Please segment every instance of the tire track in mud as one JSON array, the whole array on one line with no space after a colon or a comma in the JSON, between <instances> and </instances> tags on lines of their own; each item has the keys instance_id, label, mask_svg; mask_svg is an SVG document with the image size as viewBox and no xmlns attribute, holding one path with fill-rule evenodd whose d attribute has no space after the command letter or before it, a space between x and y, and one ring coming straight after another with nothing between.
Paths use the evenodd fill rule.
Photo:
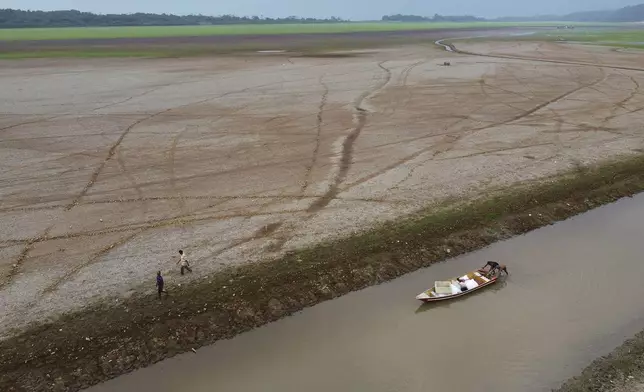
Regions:
<instances>
[{"instance_id":1,"label":"tire track in mud","mask_svg":"<svg viewBox=\"0 0 644 392\"><path fill-rule=\"evenodd\" d=\"M253 195L247 196L225 196L197 195L195 196L181 196L185 200L220 200L225 201L250 199L248 200L259 199L273 199L281 201L298 200L305 198L314 198L317 196L286 195L274 196ZM178 196L162 196L158 197L144 197L143 199L135 198L110 200L90 201L84 203L84 205L103 204L137 203L155 201L160 201L177 200ZM50 210L63 209L66 205L51 205L53 206L31 207L11 207L0 209L0 213L44 211ZM369 202L389 202L386 200L377 199L371 198L342 198L342 200L350 201Z\"/></svg>"},{"instance_id":2,"label":"tire track in mud","mask_svg":"<svg viewBox=\"0 0 644 392\"><path fill-rule=\"evenodd\" d=\"M92 232L89 236L98 235L110 234L122 232L133 232L104 247L90 256L86 261L75 266L52 284L46 287L40 294L40 298L52 293L78 273L85 268L95 263L102 257L121 246L131 241L135 238L152 230L158 228L177 225L181 226L195 222L200 221L210 220L209 217L197 217L196 213L200 211L206 210L228 202L229 200L218 201L219 202L195 211L193 214L180 216L168 219L170 222L159 221L158 224L140 227L131 227L134 225L125 225L120 229L115 229L94 234ZM263 215L259 213L251 216L241 214L239 217L249 218L253 216L259 216ZM269 202L260 207L260 211L268 206L273 202ZM82 235L74 235L66 236L66 239L79 237ZM48 240L60 239L57 237L53 237ZM196 219L184 219L192 216Z\"/></svg>"},{"instance_id":3,"label":"tire track in mud","mask_svg":"<svg viewBox=\"0 0 644 392\"><path fill-rule=\"evenodd\" d=\"M418 61L404 67L402 71L398 74L397 81L397 86L405 91L407 95L403 104L401 105L398 101L395 96L390 98L388 106L385 110L381 111L383 115L390 115L390 116L395 114L399 106L403 106L408 105L412 98L412 93L409 89L407 85L409 76L414 69L418 66L427 62L429 60L424 60Z\"/></svg>"},{"instance_id":4,"label":"tire track in mud","mask_svg":"<svg viewBox=\"0 0 644 392\"><path fill-rule=\"evenodd\" d=\"M541 162L561 156L566 155L565 146L561 139L561 132L565 123L562 115L556 110L550 107L546 108L553 116L552 120L555 124L553 131L543 131L543 133L551 133L554 140L554 146L557 148L558 152L544 159L537 160ZM532 101L536 95L534 91L527 82L523 81L512 71L511 67L506 67L506 72L520 85L526 88L532 96L525 96L528 100ZM530 159L537 159L527 154L523 158ZM573 77L572 72L567 68L567 72Z\"/></svg>"},{"instance_id":5,"label":"tire track in mud","mask_svg":"<svg viewBox=\"0 0 644 392\"><path fill-rule=\"evenodd\" d=\"M146 233L151 230L165 226L167 225L153 225L141 227L131 227L134 225L125 225L120 229L110 230L109 233L105 232L97 233L86 233L91 236L134 231L129 235L123 237L116 241L111 243L89 257L86 261L75 266L52 284L44 289L40 294L39 299L41 299L45 296L52 293L56 290L63 284L68 281L83 269L97 262L102 257L106 255L113 250L129 242L138 236ZM230 200L220 200L220 201L195 211L191 215L187 215L171 218L174 224L178 220L184 217L196 216L198 212L209 209L228 202ZM70 235L65 238L77 238L81 237L80 232L75 235ZM179 223L180 226L191 223L194 221L186 220ZM53 237L48 240L54 240L59 238ZM35 302L29 305L35 305Z\"/></svg>"},{"instance_id":6,"label":"tire track in mud","mask_svg":"<svg viewBox=\"0 0 644 392\"><path fill-rule=\"evenodd\" d=\"M554 139L554 143L558 150L558 153L553 156L562 156L566 155L565 151L566 147L562 141L561 136L563 128L565 121L562 115L556 110L552 108L547 108L553 116L553 120L555 123L555 127L551 132Z\"/></svg>"},{"instance_id":7,"label":"tire track in mud","mask_svg":"<svg viewBox=\"0 0 644 392\"><path fill-rule=\"evenodd\" d=\"M109 148L107 155L104 159L94 171L90 177L89 181L77 196L65 208L66 212L78 205L81 200L89 191L93 186L109 161L113 158L119 147L127 135L138 125L157 116L169 111L173 109L166 109L168 110L161 111L138 120L128 126L113 145Z\"/></svg>"},{"instance_id":8,"label":"tire track in mud","mask_svg":"<svg viewBox=\"0 0 644 392\"><path fill-rule=\"evenodd\" d=\"M286 210L271 212L265 212L257 211L249 213L240 213L221 215L197 216L193 214L185 215L138 223L112 227L98 230L72 233L54 236L40 237L34 240L26 239L7 239L0 242L0 248L27 244L31 242L35 243L77 238L98 236L141 229L153 229L178 225L182 225L199 222L214 221L220 221L237 218L248 218L266 216L274 216L288 214L298 214L307 211L297 209L295 210ZM385 200L377 198L342 198L341 200L353 202L359 202L389 204L406 204L406 201L389 200ZM263 209L282 200L272 202L262 206ZM214 204L203 208L208 209L214 207ZM221 205L229 200L222 200Z\"/></svg>"},{"instance_id":9,"label":"tire track in mud","mask_svg":"<svg viewBox=\"0 0 644 392\"><path fill-rule=\"evenodd\" d=\"M409 88L408 84L408 80L411 74L418 66L426 64L430 60L425 59L415 63L410 66L403 72L404 76L402 78L402 86L405 90L407 94L405 101L403 106L408 106L412 102L413 96L413 91L415 90ZM394 105L394 114L397 108Z\"/></svg>"},{"instance_id":10,"label":"tire track in mud","mask_svg":"<svg viewBox=\"0 0 644 392\"><path fill-rule=\"evenodd\" d=\"M215 258L223 254L228 251L236 248L245 244L258 240L264 239L269 237L280 229L284 223L283 221L278 221L264 226L256 230L253 235L234 241L230 244L221 249L211 253L196 260L196 264L197 263L204 260Z\"/></svg>"},{"instance_id":11,"label":"tire track in mud","mask_svg":"<svg viewBox=\"0 0 644 392\"><path fill-rule=\"evenodd\" d=\"M61 114L45 118L41 118L36 120L32 120L20 123L7 126L0 128L0 131L8 130L14 128L20 127L21 126L41 123L67 116L73 114L71 113L63 113Z\"/></svg>"},{"instance_id":12,"label":"tire track in mud","mask_svg":"<svg viewBox=\"0 0 644 392\"><path fill-rule=\"evenodd\" d=\"M455 144L462 137L454 134L445 135L445 140L435 145L430 149L425 148L397 162L390 166L388 171L393 170L407 163L412 161L426 153L433 151L430 157L418 163L408 171L405 177L390 187L390 191L399 189L402 184L412 178L416 171L418 169L426 163L435 159L438 154L444 153L453 149ZM380 175L376 175L363 182L370 180L379 176Z\"/></svg>"},{"instance_id":13,"label":"tire track in mud","mask_svg":"<svg viewBox=\"0 0 644 392\"><path fill-rule=\"evenodd\" d=\"M20 268L24 262L27 258L29 254L33 249L36 243L42 242L46 240L54 225L52 225L47 228L44 231L40 236L27 240L22 251L12 265L11 269L8 274L0 283L0 289L2 289L13 281L13 278L17 275Z\"/></svg>"},{"instance_id":14,"label":"tire track in mud","mask_svg":"<svg viewBox=\"0 0 644 392\"><path fill-rule=\"evenodd\" d=\"M524 118L529 116L555 103L565 99L570 96L584 89L592 87L606 80L607 76L608 75L604 75L603 78L589 83L583 84L556 97L552 99L546 101L522 113L502 122L492 124L479 128L472 129L471 131L477 131L489 129L498 126L506 125Z\"/></svg>"},{"instance_id":15,"label":"tire track in mud","mask_svg":"<svg viewBox=\"0 0 644 392\"><path fill-rule=\"evenodd\" d=\"M532 108L507 120L468 130L462 132L458 135L452 135L452 139L449 143L453 144L465 136L470 135L479 131L485 130L500 126L506 125L529 116L554 103L562 100L585 88L601 83L607 78L605 74L603 78L577 87ZM351 184L341 191L345 191L355 187L395 169L400 166L435 148L435 146L429 146L409 155L398 161ZM437 152L434 157L441 153Z\"/></svg>"},{"instance_id":16,"label":"tire track in mud","mask_svg":"<svg viewBox=\"0 0 644 392\"><path fill-rule=\"evenodd\" d=\"M125 161L122 154L122 149L118 149L116 156L117 156L117 162L122 175L125 175L131 184L138 196L138 198L143 198L144 196L143 192L141 188L136 180L132 175L132 174L127 171ZM146 214L148 210L148 206L145 201L143 204L143 214Z\"/></svg>"},{"instance_id":17,"label":"tire track in mud","mask_svg":"<svg viewBox=\"0 0 644 392\"><path fill-rule=\"evenodd\" d=\"M115 102L98 107L91 110L91 112L99 111L100 110L105 109L123 104L128 102L134 99L139 98L152 93L163 88L170 86L174 84L164 84L145 91L139 94L134 95L120 101ZM181 84L180 82L176 84Z\"/></svg>"},{"instance_id":18,"label":"tire track in mud","mask_svg":"<svg viewBox=\"0 0 644 392\"><path fill-rule=\"evenodd\" d=\"M391 79L392 74L390 70L383 65L385 61L378 63L378 67L384 71L385 78L375 88L366 91L358 97L354 104L354 108L355 112L354 117L355 127L349 132L342 145L342 149L338 166L338 171L333 179L328 191L307 209L307 213L315 213L326 207L337 195L339 191L339 187L344 181L352 164L354 148L354 144L367 123L368 115L368 110L363 106L369 97L373 96L382 90L388 84Z\"/></svg>"},{"instance_id":19,"label":"tire track in mud","mask_svg":"<svg viewBox=\"0 0 644 392\"><path fill-rule=\"evenodd\" d=\"M323 91L319 105L316 120L316 131L315 146L312 155L311 162L307 165L305 173L305 179L301 187L300 192L303 195L310 185L312 172L318 160L321 141L321 134L323 126L323 117L328 98L329 92L328 86L324 81L324 74L319 79L319 83L322 87Z\"/></svg>"},{"instance_id":20,"label":"tire track in mud","mask_svg":"<svg viewBox=\"0 0 644 392\"><path fill-rule=\"evenodd\" d=\"M94 112L100 110L126 103L133 99L141 97L151 93L155 91L168 86L169 85L162 85L149 90L137 95L132 96L126 99L116 102L104 105L90 110L90 112ZM6 130L22 126L27 125L42 123L53 120L73 114L74 113L63 113L58 115L53 116L25 122L4 127L0 128L0 131ZM75 136L55 136L58 137L77 137Z\"/></svg>"},{"instance_id":21,"label":"tire track in mud","mask_svg":"<svg viewBox=\"0 0 644 392\"><path fill-rule=\"evenodd\" d=\"M456 135L453 133L447 133L449 134L443 135L445 140L437 145L433 145L422 149L399 160L387 166L386 167L347 185L342 191L346 191L387 173L411 161L424 154L437 149L441 144L445 146L445 150L437 151L433 154L432 158L440 152L445 152L452 148L457 141L461 139L463 135ZM431 137L440 137L440 135L434 135Z\"/></svg>"},{"instance_id":22,"label":"tire track in mud","mask_svg":"<svg viewBox=\"0 0 644 392\"><path fill-rule=\"evenodd\" d=\"M84 262L78 265L73 268L51 285L44 290L43 295L53 292L62 284L67 281L83 269L114 249L130 241L137 236L148 230L158 227L179 224L184 224L204 220L209 220L214 219L218 220L231 218L232 216L220 216L196 217L195 219L177 218L167 221L160 222L144 227L134 227L137 225L128 225L122 229L99 232L95 232L90 235L96 235L121 232L135 230L132 234L127 235L108 245L90 257ZM164 113L171 111L176 108L171 108L160 112L156 113L136 121L125 129L117 141L113 144L104 160L94 172L92 176L80 194L76 197L72 203L67 205L64 209L69 210L80 203L80 201L88 192L94 184L108 162L116 153L120 154L119 148L124 139L133 128L145 121ZM256 239L261 236L267 236L278 230L283 222L279 222L269 227L270 230L261 229L251 238L237 241L229 247L220 252L222 252L240 245L248 241ZM243 217L248 218L255 216L291 213L296 213L300 211L282 211L275 213L238 214ZM79 236L79 233L69 235L59 236L59 238L74 238ZM39 238L31 242L29 246L33 246L33 243L47 240L47 238ZM215 98L219 98L231 94L239 92L237 91L221 95ZM280 199L271 200L268 204L278 203ZM213 98L209 98L196 103L203 103L212 100ZM139 200L147 200L139 192ZM122 171L126 172L123 163L119 162L121 165ZM117 159L122 160L121 156L117 154ZM251 88L247 88L239 91L246 91Z\"/></svg>"},{"instance_id":23,"label":"tire track in mud","mask_svg":"<svg viewBox=\"0 0 644 392\"><path fill-rule=\"evenodd\" d=\"M51 284L44 288L39 298L41 298L57 290L61 285L70 280L70 278L86 267L92 264L101 257L116 248L128 242L146 230L144 229L139 229L133 233L122 238L106 246L88 258L86 261L75 266L61 277L57 279Z\"/></svg>"},{"instance_id":24,"label":"tire track in mud","mask_svg":"<svg viewBox=\"0 0 644 392\"><path fill-rule=\"evenodd\" d=\"M406 143L433 138L437 138L442 136L446 139L437 145L433 145L422 149L391 164L380 170L347 185L342 191L346 191L369 181L413 160L426 153L438 148L439 151L435 152L429 160L433 159L438 153L443 153L451 150L460 139L465 136L466 133L449 130L462 122L469 119L469 116L463 116L446 127L446 132L437 134L427 135L405 140L400 142L389 143L377 147ZM484 82L490 70L486 70L478 83L481 84L481 80ZM482 103L473 112L474 114L486 106L486 103ZM485 97L489 96L482 86L481 92ZM402 181L398 185L410 178L409 176Z\"/></svg>"},{"instance_id":25,"label":"tire track in mud","mask_svg":"<svg viewBox=\"0 0 644 392\"><path fill-rule=\"evenodd\" d=\"M497 153L530 148L534 147L547 146L554 146L557 144L553 142L546 142L542 143L530 144L527 145L513 146L491 150L483 151L460 156L445 158L439 158L435 161L446 161L474 157L489 154L493 154Z\"/></svg>"},{"instance_id":26,"label":"tire track in mud","mask_svg":"<svg viewBox=\"0 0 644 392\"><path fill-rule=\"evenodd\" d=\"M281 230L275 238L276 242L270 244L267 250L275 253L281 251L287 242L292 239L296 224L301 224L306 222L313 218L316 213L328 206L331 201L337 199L340 184L343 182L350 167L353 154L353 144L366 124L368 111L362 106L368 99L374 96L384 88L392 80L392 73L390 69L384 66L385 61L378 63L378 67L384 71L385 75L384 81L380 83L373 89L363 92L354 102L354 122L356 125L350 132L343 143L341 156L337 173L327 192L312 203L306 211L304 216L300 218L296 218L287 223L282 222Z\"/></svg>"},{"instance_id":27,"label":"tire track in mud","mask_svg":"<svg viewBox=\"0 0 644 392\"><path fill-rule=\"evenodd\" d=\"M108 151L106 158L103 161L93 172L88 182L78 195L68 204L65 210L68 211L75 207L94 185L107 163L112 159L120 145L133 128L144 122L152 119L158 116L180 108L201 104L225 97L231 95L245 92L252 89L265 87L285 83L283 82L273 82L255 86L251 86L238 90L231 91L201 100L170 108L164 110L147 116L136 121L126 128L119 138Z\"/></svg>"},{"instance_id":28,"label":"tire track in mud","mask_svg":"<svg viewBox=\"0 0 644 392\"><path fill-rule=\"evenodd\" d=\"M603 123L604 126L611 120L620 116L620 114L617 114L617 107L624 109L626 112L625 114L635 113L625 106L630 103L636 96L641 94L641 87L639 81L634 77L630 75L620 72L620 74L630 79L634 86L629 95L625 98L616 104L610 116L606 117ZM643 110L641 108L634 111Z\"/></svg>"}]
</instances>

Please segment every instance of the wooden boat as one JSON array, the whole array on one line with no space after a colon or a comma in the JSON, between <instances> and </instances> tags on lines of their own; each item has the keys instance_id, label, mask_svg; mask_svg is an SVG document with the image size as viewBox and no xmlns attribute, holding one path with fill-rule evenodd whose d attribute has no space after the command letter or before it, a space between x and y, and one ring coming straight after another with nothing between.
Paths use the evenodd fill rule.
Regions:
<instances>
[{"instance_id":1,"label":"wooden boat","mask_svg":"<svg viewBox=\"0 0 644 392\"><path fill-rule=\"evenodd\" d=\"M445 281L437 281L433 287L416 296L416 299L425 302L431 302L442 301L457 298L471 293L498 282L498 276L495 276L488 278L478 269L460 277L456 277ZM463 281L468 285L468 289L464 291L461 290L459 280Z\"/></svg>"}]
</instances>

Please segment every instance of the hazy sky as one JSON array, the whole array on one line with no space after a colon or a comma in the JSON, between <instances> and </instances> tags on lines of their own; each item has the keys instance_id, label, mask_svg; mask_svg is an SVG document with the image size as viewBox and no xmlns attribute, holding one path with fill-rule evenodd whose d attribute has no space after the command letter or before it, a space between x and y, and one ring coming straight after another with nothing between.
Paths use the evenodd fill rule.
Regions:
<instances>
[{"instance_id":1,"label":"hazy sky","mask_svg":"<svg viewBox=\"0 0 644 392\"><path fill-rule=\"evenodd\" d=\"M447 15L460 15L467 14L484 17L505 16L518 16L540 14L561 14L578 11L619 8L627 5L644 4L644 0L463 0L275 0L52 0L0 0L0 8L39 9L43 10L72 9L101 13L119 13L144 12L184 14L197 13L209 15L231 14L240 15L262 15L271 17L295 15L300 16L335 16L352 19L379 19L382 15L399 13L425 15L432 15L436 13Z\"/></svg>"}]
</instances>

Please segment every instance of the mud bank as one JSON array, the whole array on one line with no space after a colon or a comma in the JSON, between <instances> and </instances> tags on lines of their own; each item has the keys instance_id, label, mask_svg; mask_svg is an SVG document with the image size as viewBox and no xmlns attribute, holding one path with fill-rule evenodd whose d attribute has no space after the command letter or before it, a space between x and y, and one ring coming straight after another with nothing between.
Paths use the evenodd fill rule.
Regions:
<instances>
[{"instance_id":1,"label":"mud bank","mask_svg":"<svg viewBox=\"0 0 644 392\"><path fill-rule=\"evenodd\" d=\"M622 344L611 353L592 362L580 375L569 380L554 392L632 392L641 391L644 384L644 330Z\"/></svg>"},{"instance_id":2,"label":"mud bank","mask_svg":"<svg viewBox=\"0 0 644 392\"><path fill-rule=\"evenodd\" d=\"M168 287L172 293L168 300L159 301L153 296L136 296L125 300L107 302L63 317L53 324L35 326L16 336L0 343L0 389L10 391L68 391L81 389L187 351L227 338L332 298L372 285L381 283L456 255L479 249L496 241L527 232L644 190L644 156L635 156L621 161L576 171L534 184L519 186L488 195L470 203L450 203L418 213L415 217L381 226L377 229L348 238L290 254L281 259L231 268L185 287Z\"/></svg>"}]
</instances>

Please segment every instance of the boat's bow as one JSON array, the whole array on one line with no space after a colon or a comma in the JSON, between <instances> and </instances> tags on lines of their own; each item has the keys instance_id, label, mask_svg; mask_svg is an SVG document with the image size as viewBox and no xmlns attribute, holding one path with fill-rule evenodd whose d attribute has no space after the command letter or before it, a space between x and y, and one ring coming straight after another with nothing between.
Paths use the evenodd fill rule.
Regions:
<instances>
[{"instance_id":1,"label":"boat's bow","mask_svg":"<svg viewBox=\"0 0 644 392\"><path fill-rule=\"evenodd\" d=\"M424 292L416 296L416 299L419 300L425 300L431 298L427 293L428 292Z\"/></svg>"}]
</instances>

